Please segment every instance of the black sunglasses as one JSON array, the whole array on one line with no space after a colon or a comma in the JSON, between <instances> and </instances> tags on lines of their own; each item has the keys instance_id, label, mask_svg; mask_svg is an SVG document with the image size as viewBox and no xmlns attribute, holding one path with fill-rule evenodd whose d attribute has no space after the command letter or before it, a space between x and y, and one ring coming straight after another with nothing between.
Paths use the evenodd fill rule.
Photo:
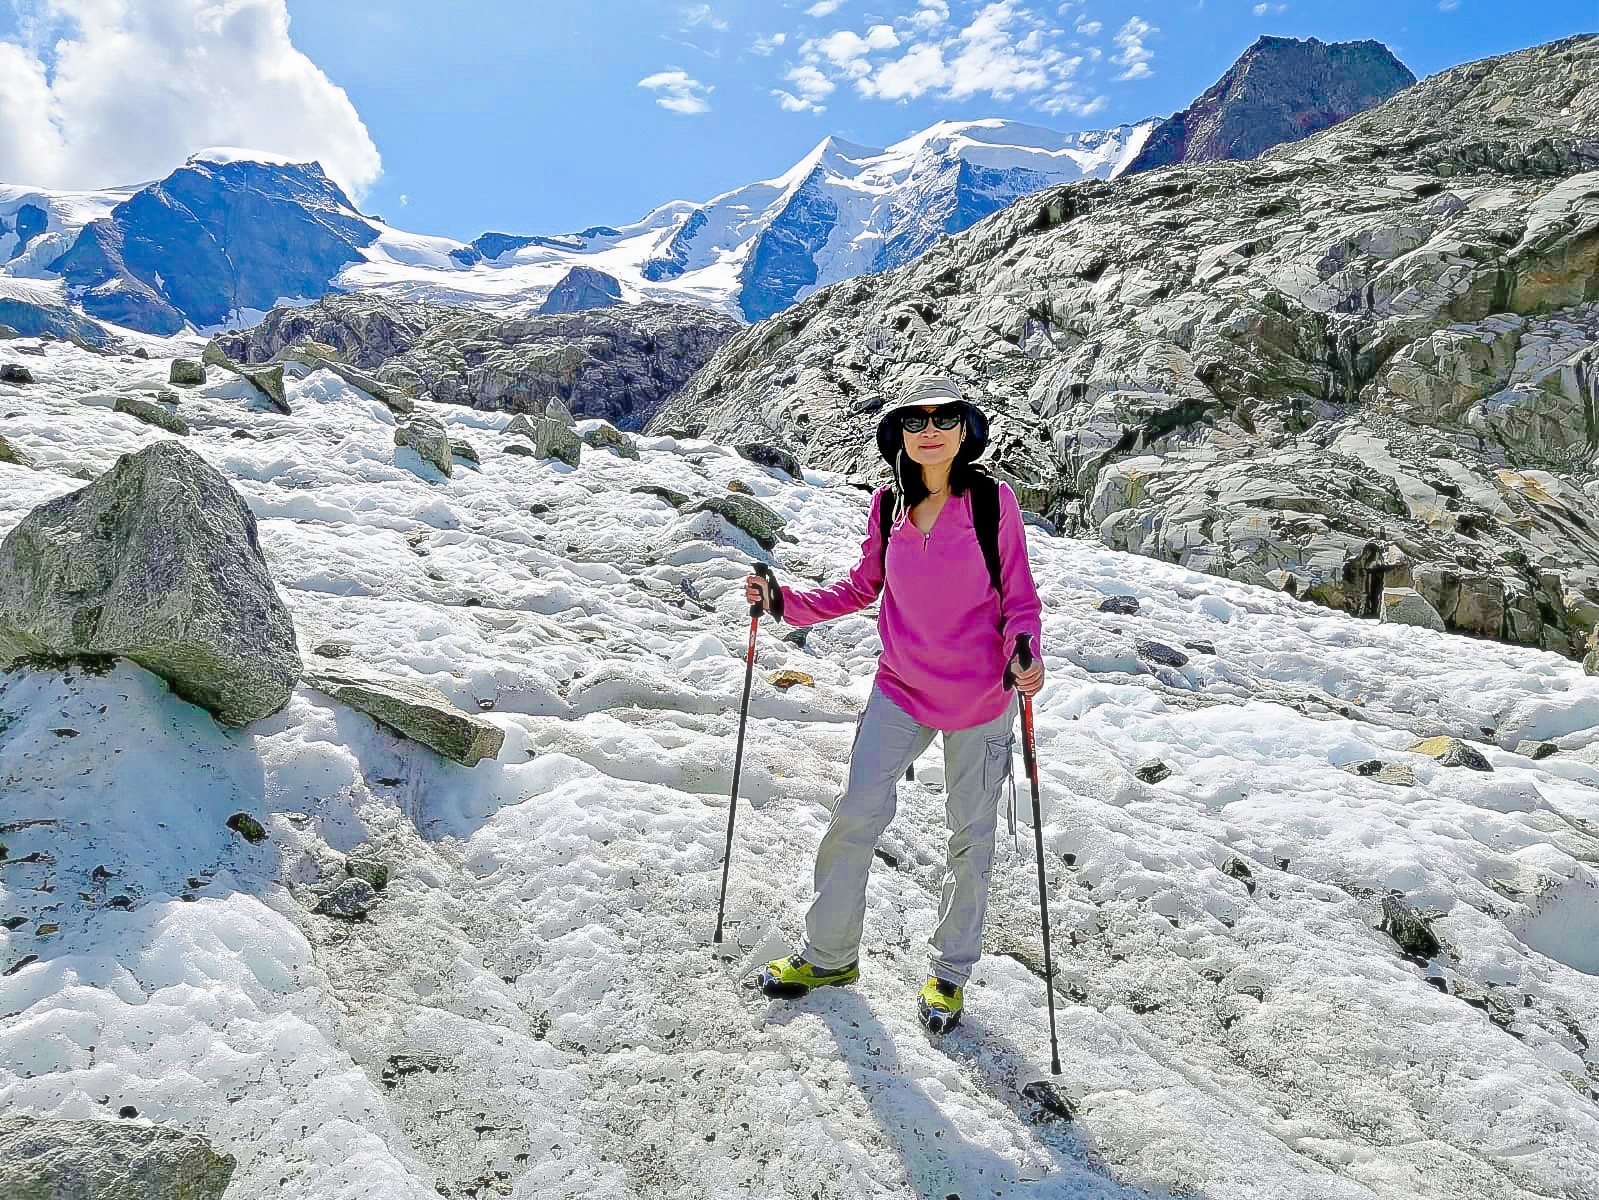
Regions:
<instances>
[{"instance_id":1,"label":"black sunglasses","mask_svg":"<svg viewBox=\"0 0 1599 1200\"><path fill-rule=\"evenodd\" d=\"M948 431L956 428L962 423L963 413L958 405L947 405L937 409L931 414L914 409L899 413L899 422L904 431L912 433L920 432L926 427L930 416L935 427L940 430Z\"/></svg>"}]
</instances>

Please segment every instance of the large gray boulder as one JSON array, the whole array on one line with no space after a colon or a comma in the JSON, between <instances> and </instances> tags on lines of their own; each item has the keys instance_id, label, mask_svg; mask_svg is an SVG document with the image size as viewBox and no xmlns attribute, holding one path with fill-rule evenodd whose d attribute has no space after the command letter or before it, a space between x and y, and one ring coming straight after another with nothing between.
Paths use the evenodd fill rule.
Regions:
<instances>
[{"instance_id":1,"label":"large gray boulder","mask_svg":"<svg viewBox=\"0 0 1599 1200\"><path fill-rule=\"evenodd\" d=\"M1381 602L1381 620L1385 622L1415 625L1441 632L1445 629L1444 623L1437 611L1419 592L1410 588L1389 588L1383 590Z\"/></svg>"},{"instance_id":2,"label":"large gray boulder","mask_svg":"<svg viewBox=\"0 0 1599 1200\"><path fill-rule=\"evenodd\" d=\"M0 1118L0 1195L7 1200L221 1200L237 1165L234 1156L218 1152L204 1137L186 1131L143 1124L102 1120L60 1120L17 1116Z\"/></svg>"},{"instance_id":3,"label":"large gray boulder","mask_svg":"<svg viewBox=\"0 0 1599 1200\"><path fill-rule=\"evenodd\" d=\"M495 758L502 747L504 735L502 730L480 717L460 710L440 691L422 683L385 676L361 668L320 665L307 671L305 682L333 698L374 718L381 724L451 760L470 766L486 758Z\"/></svg>"},{"instance_id":4,"label":"large gray boulder","mask_svg":"<svg viewBox=\"0 0 1599 1200\"><path fill-rule=\"evenodd\" d=\"M34 508L0 544L0 662L26 655L114 655L128 658L167 680L174 692L209 710L224 724L239 726L279 711L287 702L302 668L293 625L262 557L254 514L219 472L177 440L162 440L119 460L90 485Z\"/></svg>"},{"instance_id":5,"label":"large gray boulder","mask_svg":"<svg viewBox=\"0 0 1599 1200\"><path fill-rule=\"evenodd\" d=\"M435 418L420 415L404 425L397 427L393 436L396 447L410 447L426 461L432 463L447 477L452 475L451 445L444 424Z\"/></svg>"},{"instance_id":6,"label":"large gray boulder","mask_svg":"<svg viewBox=\"0 0 1599 1200\"><path fill-rule=\"evenodd\" d=\"M169 382L175 385L186 386L203 385L206 380L205 366L200 362L189 359L179 358L172 361L169 371Z\"/></svg>"}]
</instances>

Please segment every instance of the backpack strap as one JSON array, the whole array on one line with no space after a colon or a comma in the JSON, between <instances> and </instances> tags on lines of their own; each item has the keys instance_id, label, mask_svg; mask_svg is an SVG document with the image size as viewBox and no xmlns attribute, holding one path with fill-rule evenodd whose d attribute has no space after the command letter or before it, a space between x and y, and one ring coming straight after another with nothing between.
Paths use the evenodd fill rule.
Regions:
<instances>
[{"instance_id":1,"label":"backpack strap","mask_svg":"<svg viewBox=\"0 0 1599 1200\"><path fill-rule=\"evenodd\" d=\"M977 476L972 485L971 491L974 528L987 565L991 586L1003 597L1000 556L998 546L999 505L998 482L991 476L984 473Z\"/></svg>"},{"instance_id":2,"label":"backpack strap","mask_svg":"<svg viewBox=\"0 0 1599 1200\"><path fill-rule=\"evenodd\" d=\"M890 514L892 489L885 489L881 496L878 512L878 533L880 544L880 573L879 596L886 590L886 555L890 531Z\"/></svg>"}]
</instances>

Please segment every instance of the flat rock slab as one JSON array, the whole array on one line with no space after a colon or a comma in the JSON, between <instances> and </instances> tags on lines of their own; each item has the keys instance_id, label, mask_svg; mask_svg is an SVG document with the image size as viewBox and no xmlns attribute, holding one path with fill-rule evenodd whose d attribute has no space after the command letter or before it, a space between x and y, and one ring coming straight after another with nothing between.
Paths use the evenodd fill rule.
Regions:
<instances>
[{"instance_id":1,"label":"flat rock slab","mask_svg":"<svg viewBox=\"0 0 1599 1200\"><path fill-rule=\"evenodd\" d=\"M401 735L430 748L444 757L471 767L485 758L496 758L503 744L504 732L486 720L457 708L443 693L429 685L354 669L318 666L305 672L305 682L335 699L370 716Z\"/></svg>"},{"instance_id":2,"label":"flat rock slab","mask_svg":"<svg viewBox=\"0 0 1599 1200\"><path fill-rule=\"evenodd\" d=\"M1481 752L1460 739L1444 736L1437 736L1419 741L1408 747L1409 752L1424 754L1447 766L1463 766L1473 770L1487 772L1493 769Z\"/></svg>"},{"instance_id":3,"label":"flat rock slab","mask_svg":"<svg viewBox=\"0 0 1599 1200\"><path fill-rule=\"evenodd\" d=\"M94 1120L61 1120L9 1117L0 1119L0 1195L7 1200L221 1200L237 1165L233 1156L217 1152L206 1139L185 1131L142 1124Z\"/></svg>"}]
</instances>

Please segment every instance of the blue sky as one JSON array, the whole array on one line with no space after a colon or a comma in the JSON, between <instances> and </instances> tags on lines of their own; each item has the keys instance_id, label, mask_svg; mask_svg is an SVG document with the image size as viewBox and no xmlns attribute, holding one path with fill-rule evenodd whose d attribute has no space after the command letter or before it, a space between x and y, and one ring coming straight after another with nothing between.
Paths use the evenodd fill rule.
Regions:
<instances>
[{"instance_id":1,"label":"blue sky","mask_svg":"<svg viewBox=\"0 0 1599 1200\"><path fill-rule=\"evenodd\" d=\"M669 198L703 199L735 185L778 174L829 132L880 146L939 120L999 116L1064 129L1098 128L1176 111L1211 84L1257 35L1382 40L1420 77L1462 62L1599 28L1599 0L1047 0L749 0L540 0L536 3L477 0L233 0L226 29L217 29L216 0L0 0L0 114L31 102L62 130L58 139L12 165L0 118L0 177L99 185L161 172L157 164L204 144L261 144L290 153L311 145L364 194L364 207L405 228L469 238L487 230L554 232L632 220ZM38 60L39 87L8 99L7 51ZM144 61L118 65L141 31L95 40L94 28L144 20ZM205 28L193 47L169 46L188 20ZM183 110L184 78L216 71ZM174 55L171 71L147 61L157 51ZM291 85L280 79L284 62L298 71ZM62 36L83 43L60 56Z\"/></svg>"}]
</instances>

